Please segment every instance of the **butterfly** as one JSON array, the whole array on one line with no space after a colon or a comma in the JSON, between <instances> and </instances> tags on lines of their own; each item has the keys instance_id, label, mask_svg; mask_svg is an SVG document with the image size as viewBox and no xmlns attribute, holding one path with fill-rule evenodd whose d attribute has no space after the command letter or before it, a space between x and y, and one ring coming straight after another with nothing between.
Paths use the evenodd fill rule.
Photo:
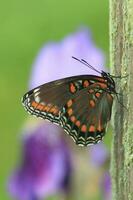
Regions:
<instances>
[{"instance_id":1,"label":"butterfly","mask_svg":"<svg viewBox=\"0 0 133 200\"><path fill-rule=\"evenodd\" d=\"M81 75L69 77L50 82L39 86L33 89L25 94L22 99L22 103L27 111L32 115L42 118L51 122L60 125L64 129L66 133L70 135L76 144L82 146L86 146L100 142L105 134L107 125L111 117L112 107L114 96L114 94L117 94L115 87L115 82L112 75L103 71L100 72L84 60L73 57L76 60L82 63L100 74L100 76L92 75Z\"/></svg>"}]
</instances>

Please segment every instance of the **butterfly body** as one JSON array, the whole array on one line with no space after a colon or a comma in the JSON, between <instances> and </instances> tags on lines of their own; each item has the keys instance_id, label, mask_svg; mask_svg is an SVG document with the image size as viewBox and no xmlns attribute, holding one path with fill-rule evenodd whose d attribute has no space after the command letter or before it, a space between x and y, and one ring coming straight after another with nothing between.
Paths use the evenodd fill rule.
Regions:
<instances>
[{"instance_id":1,"label":"butterfly body","mask_svg":"<svg viewBox=\"0 0 133 200\"><path fill-rule=\"evenodd\" d=\"M113 100L113 94L115 94L115 83L110 74L102 71L101 76L89 75L82 75L70 77L44 84L30 91L23 96L22 102L26 110L31 114L42 118L50 121L61 126L74 140L78 145L86 146L97 143L102 140L102 139L105 134L107 124L110 119Z\"/></svg>"}]
</instances>

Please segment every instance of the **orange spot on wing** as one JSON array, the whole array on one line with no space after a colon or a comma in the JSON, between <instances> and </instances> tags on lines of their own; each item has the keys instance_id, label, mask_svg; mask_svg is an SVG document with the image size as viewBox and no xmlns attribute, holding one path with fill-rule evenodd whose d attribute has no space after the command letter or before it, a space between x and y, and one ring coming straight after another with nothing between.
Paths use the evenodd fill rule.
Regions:
<instances>
[{"instance_id":1,"label":"orange spot on wing","mask_svg":"<svg viewBox=\"0 0 133 200\"><path fill-rule=\"evenodd\" d=\"M73 112L74 111L70 108L69 107L68 111L67 111L69 116L71 116Z\"/></svg>"},{"instance_id":2,"label":"orange spot on wing","mask_svg":"<svg viewBox=\"0 0 133 200\"><path fill-rule=\"evenodd\" d=\"M98 82L97 84L102 88L104 89L107 88L107 84Z\"/></svg>"},{"instance_id":3,"label":"orange spot on wing","mask_svg":"<svg viewBox=\"0 0 133 200\"><path fill-rule=\"evenodd\" d=\"M43 110L44 106L45 105L39 104L38 104L36 108L39 110Z\"/></svg>"},{"instance_id":4,"label":"orange spot on wing","mask_svg":"<svg viewBox=\"0 0 133 200\"><path fill-rule=\"evenodd\" d=\"M102 131L102 128L101 121L99 120L97 129L98 131Z\"/></svg>"},{"instance_id":5,"label":"orange spot on wing","mask_svg":"<svg viewBox=\"0 0 133 200\"><path fill-rule=\"evenodd\" d=\"M95 132L95 126L94 125L90 125L89 130L89 132Z\"/></svg>"},{"instance_id":6,"label":"orange spot on wing","mask_svg":"<svg viewBox=\"0 0 133 200\"><path fill-rule=\"evenodd\" d=\"M95 95L98 99L100 97L101 93L97 92L96 93Z\"/></svg>"},{"instance_id":7,"label":"orange spot on wing","mask_svg":"<svg viewBox=\"0 0 133 200\"><path fill-rule=\"evenodd\" d=\"M55 106L54 106L48 111L53 114L57 114L59 111L57 107Z\"/></svg>"},{"instance_id":8,"label":"orange spot on wing","mask_svg":"<svg viewBox=\"0 0 133 200\"><path fill-rule=\"evenodd\" d=\"M76 124L77 127L80 127L81 124L79 120L77 120L75 124Z\"/></svg>"},{"instance_id":9,"label":"orange spot on wing","mask_svg":"<svg viewBox=\"0 0 133 200\"><path fill-rule=\"evenodd\" d=\"M34 101L33 101L31 105L32 107L41 111L47 112L51 112L51 113L56 115L57 114L59 113L59 110L57 106L50 107L53 105L49 104L47 105L39 104Z\"/></svg>"},{"instance_id":10,"label":"orange spot on wing","mask_svg":"<svg viewBox=\"0 0 133 200\"><path fill-rule=\"evenodd\" d=\"M55 106L51 108L50 108L49 112L52 113L55 111Z\"/></svg>"},{"instance_id":11,"label":"orange spot on wing","mask_svg":"<svg viewBox=\"0 0 133 200\"><path fill-rule=\"evenodd\" d=\"M44 104L42 111L45 111L46 104L45 106Z\"/></svg>"},{"instance_id":12,"label":"orange spot on wing","mask_svg":"<svg viewBox=\"0 0 133 200\"><path fill-rule=\"evenodd\" d=\"M36 108L38 104L38 102L37 104L34 100L31 105L32 107Z\"/></svg>"},{"instance_id":13,"label":"orange spot on wing","mask_svg":"<svg viewBox=\"0 0 133 200\"><path fill-rule=\"evenodd\" d=\"M44 105L40 104L41 103L36 103L34 100L31 105L32 107L39 110L43 110L44 109Z\"/></svg>"},{"instance_id":14,"label":"orange spot on wing","mask_svg":"<svg viewBox=\"0 0 133 200\"><path fill-rule=\"evenodd\" d=\"M81 128L81 129L82 132L86 132L87 131L87 127L84 123Z\"/></svg>"},{"instance_id":15,"label":"orange spot on wing","mask_svg":"<svg viewBox=\"0 0 133 200\"><path fill-rule=\"evenodd\" d=\"M70 83L70 91L71 93L75 93L76 92L76 88L74 84L72 83Z\"/></svg>"},{"instance_id":16,"label":"orange spot on wing","mask_svg":"<svg viewBox=\"0 0 133 200\"><path fill-rule=\"evenodd\" d=\"M70 120L74 123L76 121L76 117L75 116L71 116Z\"/></svg>"},{"instance_id":17,"label":"orange spot on wing","mask_svg":"<svg viewBox=\"0 0 133 200\"><path fill-rule=\"evenodd\" d=\"M90 100L89 103L91 107L95 107L95 101L94 100Z\"/></svg>"},{"instance_id":18,"label":"orange spot on wing","mask_svg":"<svg viewBox=\"0 0 133 200\"><path fill-rule=\"evenodd\" d=\"M52 106L51 104L47 104L49 105L45 106L44 111L47 112L51 113L55 115L57 115L59 112L59 110L57 106Z\"/></svg>"},{"instance_id":19,"label":"orange spot on wing","mask_svg":"<svg viewBox=\"0 0 133 200\"><path fill-rule=\"evenodd\" d=\"M57 115L59 113L59 109L56 107L55 106L53 113L53 114Z\"/></svg>"},{"instance_id":20,"label":"orange spot on wing","mask_svg":"<svg viewBox=\"0 0 133 200\"><path fill-rule=\"evenodd\" d=\"M46 106L45 106L43 110L46 112L48 112L50 108L48 105Z\"/></svg>"},{"instance_id":21,"label":"orange spot on wing","mask_svg":"<svg viewBox=\"0 0 133 200\"><path fill-rule=\"evenodd\" d=\"M89 81L87 80L86 79L83 83L84 88L85 87L88 87L89 85Z\"/></svg>"},{"instance_id":22,"label":"orange spot on wing","mask_svg":"<svg viewBox=\"0 0 133 200\"><path fill-rule=\"evenodd\" d=\"M70 107L72 106L72 100L71 99L67 102L67 106Z\"/></svg>"},{"instance_id":23,"label":"orange spot on wing","mask_svg":"<svg viewBox=\"0 0 133 200\"><path fill-rule=\"evenodd\" d=\"M52 107L52 105L50 104L46 104L48 105L43 106L43 111L48 112Z\"/></svg>"}]
</instances>

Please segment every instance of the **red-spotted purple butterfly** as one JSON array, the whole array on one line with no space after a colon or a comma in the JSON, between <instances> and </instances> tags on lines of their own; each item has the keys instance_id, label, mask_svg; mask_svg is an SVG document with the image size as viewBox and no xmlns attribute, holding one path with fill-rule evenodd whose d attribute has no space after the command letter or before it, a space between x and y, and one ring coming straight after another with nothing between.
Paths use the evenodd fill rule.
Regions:
<instances>
[{"instance_id":1,"label":"red-spotted purple butterfly","mask_svg":"<svg viewBox=\"0 0 133 200\"><path fill-rule=\"evenodd\" d=\"M36 116L50 121L61 126L73 139L77 145L86 146L97 143L102 140L102 139L105 134L107 123L110 120L113 100L113 94L117 94L115 88L115 83L113 79L113 76L108 73L104 72L105 71L100 72L96 69L90 65L83 59L80 60L74 57L73 58L86 65L90 68L101 74L101 76L89 75L82 75L69 77L44 84L33 89L27 93L23 97L22 102L26 110L31 114Z\"/></svg>"}]
</instances>

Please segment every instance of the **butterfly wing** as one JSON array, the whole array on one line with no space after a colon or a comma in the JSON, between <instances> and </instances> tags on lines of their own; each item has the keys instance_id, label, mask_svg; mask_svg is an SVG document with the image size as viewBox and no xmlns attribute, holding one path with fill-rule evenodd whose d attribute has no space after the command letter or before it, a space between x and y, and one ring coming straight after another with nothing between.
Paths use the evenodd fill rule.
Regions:
<instances>
[{"instance_id":1,"label":"butterfly wing","mask_svg":"<svg viewBox=\"0 0 133 200\"><path fill-rule=\"evenodd\" d=\"M26 110L31 114L41 118L46 119L54 123L61 125L64 129L74 140L77 144L82 145L88 145L92 143L96 143L101 140L103 135L104 135L107 122L110 118L113 99L109 93L105 92L106 84L103 78L101 77L90 75L80 75L82 76L67 77L69 78L62 79L45 84L38 87L30 91L23 96L22 102Z\"/></svg>"},{"instance_id":2,"label":"butterfly wing","mask_svg":"<svg viewBox=\"0 0 133 200\"><path fill-rule=\"evenodd\" d=\"M61 125L68 134L73 138L76 143L77 144L83 146L87 146L91 144L97 143L103 139L101 138L105 135L105 131L107 124L107 123L110 119L111 115L111 111L112 107L113 99L112 95L102 89L92 85L92 86L83 90L79 91L77 96L68 100L65 106L63 107L60 122L61 120Z\"/></svg>"},{"instance_id":3,"label":"butterfly wing","mask_svg":"<svg viewBox=\"0 0 133 200\"><path fill-rule=\"evenodd\" d=\"M66 104L67 100L70 99L71 95L73 95L79 90L83 88L81 86L83 81L87 79L92 79L90 78L94 76L84 75L85 76L81 75L82 76L75 76L62 79L48 83L42 85L33 89L24 95L22 99L22 105L23 103L25 109L31 114L41 118L46 119L57 124L60 124L60 118L59 116L60 112L65 104Z\"/></svg>"}]
</instances>

